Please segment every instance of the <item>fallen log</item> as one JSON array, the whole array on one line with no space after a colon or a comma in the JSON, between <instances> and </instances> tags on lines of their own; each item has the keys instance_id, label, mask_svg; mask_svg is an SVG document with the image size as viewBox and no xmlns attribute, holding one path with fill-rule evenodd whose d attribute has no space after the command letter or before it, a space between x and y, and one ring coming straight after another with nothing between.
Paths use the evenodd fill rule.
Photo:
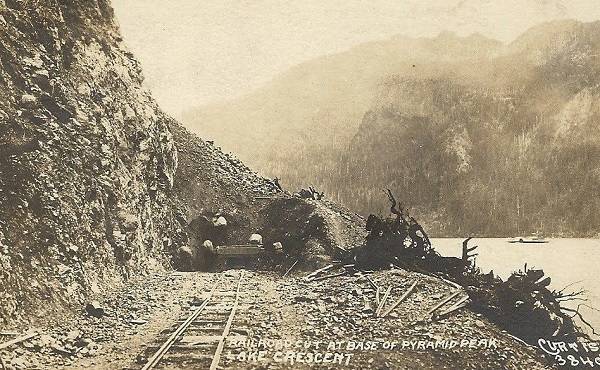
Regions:
<instances>
[{"instance_id":1,"label":"fallen log","mask_svg":"<svg viewBox=\"0 0 600 370\"><path fill-rule=\"evenodd\" d=\"M24 341L32 338L37 336L38 334L37 332L33 332L14 339L0 344L0 350L6 349L7 348L12 345L17 344Z\"/></svg>"},{"instance_id":2,"label":"fallen log","mask_svg":"<svg viewBox=\"0 0 600 370\"><path fill-rule=\"evenodd\" d=\"M18 332L10 331L2 331L4 332L0 332L0 336L17 336L21 333Z\"/></svg>"},{"instance_id":3,"label":"fallen log","mask_svg":"<svg viewBox=\"0 0 600 370\"><path fill-rule=\"evenodd\" d=\"M374 289L378 289L379 287L369 276L365 274L366 275L364 275L367 280L369 283L373 288ZM361 272L365 273L362 271L361 271Z\"/></svg>"},{"instance_id":4,"label":"fallen log","mask_svg":"<svg viewBox=\"0 0 600 370\"><path fill-rule=\"evenodd\" d=\"M342 247L336 245L335 248L336 249L340 250L344 255L348 255L350 252Z\"/></svg>"},{"instance_id":5,"label":"fallen log","mask_svg":"<svg viewBox=\"0 0 600 370\"><path fill-rule=\"evenodd\" d=\"M415 281L402 296L391 305L391 307L386 310L380 317L385 317L390 314L393 310L405 300L407 299L409 295L413 292L416 287L417 283L418 285L418 280L415 280Z\"/></svg>"},{"instance_id":6,"label":"fallen log","mask_svg":"<svg viewBox=\"0 0 600 370\"><path fill-rule=\"evenodd\" d=\"M462 286L450 280L446 279L438 274L433 274L433 277L435 277L441 280L447 284L457 289L462 289Z\"/></svg>"},{"instance_id":7,"label":"fallen log","mask_svg":"<svg viewBox=\"0 0 600 370\"><path fill-rule=\"evenodd\" d=\"M461 291L458 291L450 295L435 306L427 312L426 316L430 316L431 315L437 310L449 302L461 293Z\"/></svg>"},{"instance_id":8,"label":"fallen log","mask_svg":"<svg viewBox=\"0 0 600 370\"><path fill-rule=\"evenodd\" d=\"M375 299L378 306L380 302L380 287L367 275L366 275L364 271L360 271L365 275L362 276L364 276L375 291Z\"/></svg>"},{"instance_id":9,"label":"fallen log","mask_svg":"<svg viewBox=\"0 0 600 370\"><path fill-rule=\"evenodd\" d=\"M283 276L285 278L297 264L299 261L300 260L296 260L288 269Z\"/></svg>"},{"instance_id":10,"label":"fallen log","mask_svg":"<svg viewBox=\"0 0 600 370\"><path fill-rule=\"evenodd\" d=\"M310 281L317 275L322 272L325 272L329 270L335 266L332 264L331 264L319 269L314 271L308 275L304 277L304 280L309 281Z\"/></svg>"},{"instance_id":11,"label":"fallen log","mask_svg":"<svg viewBox=\"0 0 600 370\"><path fill-rule=\"evenodd\" d=\"M314 278L310 280L309 281L313 282L325 280L331 278L342 276L347 274L347 272L346 271L338 273Z\"/></svg>"},{"instance_id":12,"label":"fallen log","mask_svg":"<svg viewBox=\"0 0 600 370\"><path fill-rule=\"evenodd\" d=\"M539 348L535 346L530 344L519 338L513 335L508 332L503 332L503 335L505 335L509 337L522 344L531 348L537 349Z\"/></svg>"},{"instance_id":13,"label":"fallen log","mask_svg":"<svg viewBox=\"0 0 600 370\"><path fill-rule=\"evenodd\" d=\"M464 297L445 311L437 315L439 317L446 316L466 306L465 301L466 303L469 299L468 295L467 297Z\"/></svg>"},{"instance_id":14,"label":"fallen log","mask_svg":"<svg viewBox=\"0 0 600 370\"><path fill-rule=\"evenodd\" d=\"M380 317L379 316L388 298L392 288L390 285L386 291L377 308L375 314L376 317Z\"/></svg>"},{"instance_id":15,"label":"fallen log","mask_svg":"<svg viewBox=\"0 0 600 370\"><path fill-rule=\"evenodd\" d=\"M402 269L408 271L413 271L418 272L424 275L441 280L447 284L457 289L462 289L461 285L457 283L447 279L434 272L427 271L414 265L410 265L402 264L402 266L400 266L394 265L395 268Z\"/></svg>"}]
</instances>

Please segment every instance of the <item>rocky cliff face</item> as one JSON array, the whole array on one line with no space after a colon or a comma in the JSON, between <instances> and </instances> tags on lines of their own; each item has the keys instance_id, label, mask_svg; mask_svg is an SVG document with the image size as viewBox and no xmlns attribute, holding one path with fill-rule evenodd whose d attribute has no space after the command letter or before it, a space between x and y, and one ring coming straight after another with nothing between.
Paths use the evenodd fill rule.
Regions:
<instances>
[{"instance_id":1,"label":"rocky cliff face","mask_svg":"<svg viewBox=\"0 0 600 370\"><path fill-rule=\"evenodd\" d=\"M105 0L32 2L8 0L0 2L0 206L0 312L4 321L31 308L41 314L63 304L66 297L81 299L90 290L96 290L130 272L155 268L164 263L163 252L170 244L178 227L171 208L166 206L173 184L178 156L166 117L143 88L139 65L122 45L110 6Z\"/></svg>"}]
</instances>

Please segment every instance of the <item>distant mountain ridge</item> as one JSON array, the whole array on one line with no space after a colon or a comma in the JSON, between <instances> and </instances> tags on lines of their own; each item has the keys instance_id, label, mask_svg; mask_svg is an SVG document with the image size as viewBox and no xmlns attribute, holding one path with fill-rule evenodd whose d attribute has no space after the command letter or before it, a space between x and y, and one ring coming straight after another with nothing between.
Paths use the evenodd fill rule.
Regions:
<instances>
[{"instance_id":1,"label":"distant mountain ridge","mask_svg":"<svg viewBox=\"0 0 600 370\"><path fill-rule=\"evenodd\" d=\"M463 38L446 32L433 39L411 39L402 37L360 45L346 52L317 59L294 68L254 94L222 106L191 112L184 116L185 123L200 134L209 136L269 176L278 176L291 187L313 184L335 199L362 213L385 209L382 187L395 188L435 235L503 235L542 232L548 235L597 235L600 225L600 217L596 216L600 167L600 137L597 126L600 77L600 22L588 23L566 20L545 23L532 28L508 45L476 35Z\"/></svg>"},{"instance_id":2,"label":"distant mountain ridge","mask_svg":"<svg viewBox=\"0 0 600 370\"><path fill-rule=\"evenodd\" d=\"M258 137L262 143L275 150L298 144L302 148L307 139L314 141L316 145L336 145L349 141L373 98L373 91L384 77L401 71L407 74L422 74L422 70L414 70L414 64L424 64L433 59L453 61L476 60L494 53L501 43L479 36L471 36L472 45L463 43L461 39L451 34L443 34L437 39L414 39L398 36L388 41L365 43L340 54L325 56L296 66L281 75L266 86L251 94L231 102L203 107L184 114L184 121L195 131L207 138L214 138L227 149L237 153L240 157L249 159L264 156L264 151L250 148ZM433 65L429 73L435 74L437 69Z\"/></svg>"}]
</instances>

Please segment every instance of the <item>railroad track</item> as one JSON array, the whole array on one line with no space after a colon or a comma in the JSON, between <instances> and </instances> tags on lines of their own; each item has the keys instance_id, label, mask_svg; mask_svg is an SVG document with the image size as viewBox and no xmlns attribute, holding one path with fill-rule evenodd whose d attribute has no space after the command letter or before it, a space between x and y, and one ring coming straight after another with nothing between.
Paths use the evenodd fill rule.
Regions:
<instances>
[{"instance_id":1,"label":"railroad track","mask_svg":"<svg viewBox=\"0 0 600 370\"><path fill-rule=\"evenodd\" d=\"M209 292L204 296L204 300L197 306L192 306L192 312L175 326L166 339L148 360L141 370L158 369L169 369L188 368L213 370L217 369L226 340L230 333L233 321L239 304L240 290L243 277L243 270L236 276L221 274ZM152 346L148 351L155 350Z\"/></svg>"}]
</instances>

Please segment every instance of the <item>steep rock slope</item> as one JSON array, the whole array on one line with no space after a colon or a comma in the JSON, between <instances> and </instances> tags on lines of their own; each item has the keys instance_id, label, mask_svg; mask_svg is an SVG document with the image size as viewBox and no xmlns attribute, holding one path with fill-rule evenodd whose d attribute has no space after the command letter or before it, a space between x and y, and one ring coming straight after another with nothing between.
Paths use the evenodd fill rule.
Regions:
<instances>
[{"instance_id":1,"label":"steep rock slope","mask_svg":"<svg viewBox=\"0 0 600 370\"><path fill-rule=\"evenodd\" d=\"M141 85L142 79L138 64L122 45L110 6L105 0L30 2L12 0L0 2L0 207L0 311L3 320L13 319L17 315L34 309L40 316L81 299L91 290L95 292L129 273L159 266L164 263L163 248L175 237L176 223L172 209L165 206L171 190L177 162L177 152L164 115Z\"/></svg>"}]
</instances>

